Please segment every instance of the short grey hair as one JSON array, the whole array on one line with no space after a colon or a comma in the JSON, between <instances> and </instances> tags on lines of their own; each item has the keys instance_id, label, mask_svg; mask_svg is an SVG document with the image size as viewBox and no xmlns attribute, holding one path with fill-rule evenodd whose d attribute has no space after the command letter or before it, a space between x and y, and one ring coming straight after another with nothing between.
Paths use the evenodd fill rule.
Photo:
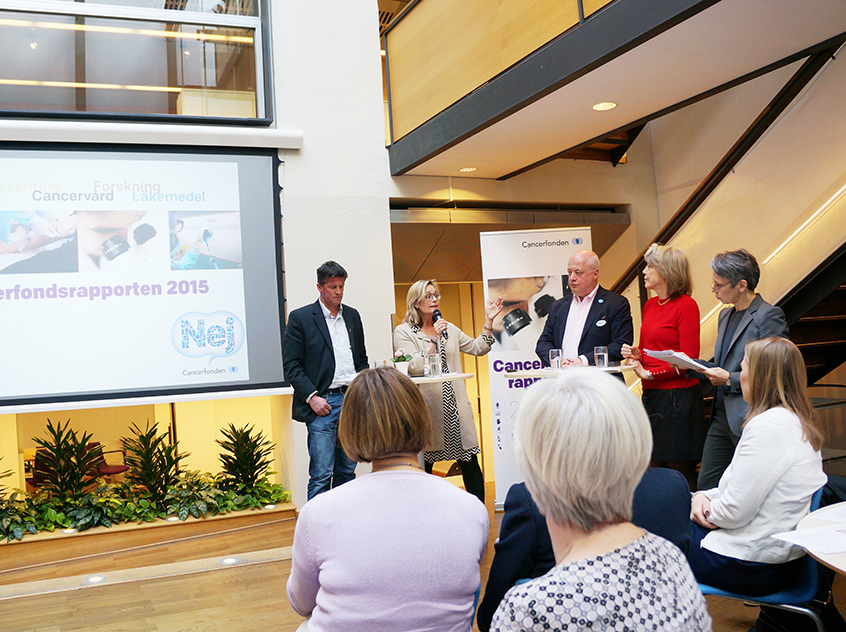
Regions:
<instances>
[{"instance_id":1,"label":"short grey hair","mask_svg":"<svg viewBox=\"0 0 846 632\"><path fill-rule=\"evenodd\" d=\"M558 525L575 527L588 532L601 525L631 520L633 494L648 465L652 449L652 438L649 420L641 403L620 381L607 374L588 368L570 368L558 377L539 380L526 391L519 408L514 434L517 462L524 476L528 490L543 514Z\"/></svg>"},{"instance_id":2,"label":"short grey hair","mask_svg":"<svg viewBox=\"0 0 846 632\"><path fill-rule=\"evenodd\" d=\"M745 249L726 251L715 255L710 264L711 269L718 276L729 281L732 287L736 286L741 280L746 280L748 289L754 291L760 279L760 269L756 258Z\"/></svg>"}]
</instances>

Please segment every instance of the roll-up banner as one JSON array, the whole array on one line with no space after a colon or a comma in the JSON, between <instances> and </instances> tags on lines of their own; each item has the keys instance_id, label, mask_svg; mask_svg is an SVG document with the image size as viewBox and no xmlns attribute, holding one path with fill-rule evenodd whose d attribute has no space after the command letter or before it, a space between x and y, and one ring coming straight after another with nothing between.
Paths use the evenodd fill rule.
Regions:
<instances>
[{"instance_id":1,"label":"roll-up banner","mask_svg":"<svg viewBox=\"0 0 846 632\"><path fill-rule=\"evenodd\" d=\"M506 306L493 324L496 341L488 355L493 430L495 477L495 507L501 510L509 487L523 478L517 466L513 443L513 431L518 407L525 388L536 380L530 378L508 377L506 372L538 369L543 366L535 351L535 346L545 324L550 305L570 291L567 285L567 264L570 257L579 250L591 249L591 235L589 227L520 231L486 232L480 233L482 267L486 301L502 296Z\"/></svg>"}]
</instances>

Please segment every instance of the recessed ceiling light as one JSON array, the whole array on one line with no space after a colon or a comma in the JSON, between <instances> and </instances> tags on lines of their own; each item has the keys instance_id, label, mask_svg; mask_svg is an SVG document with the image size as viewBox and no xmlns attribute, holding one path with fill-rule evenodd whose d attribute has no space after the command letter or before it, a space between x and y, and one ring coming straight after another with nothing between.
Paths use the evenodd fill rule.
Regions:
<instances>
[{"instance_id":1,"label":"recessed ceiling light","mask_svg":"<svg viewBox=\"0 0 846 632\"><path fill-rule=\"evenodd\" d=\"M105 576L99 575L94 575L94 576L87 577L86 582L94 584L99 583L105 580Z\"/></svg>"},{"instance_id":2,"label":"recessed ceiling light","mask_svg":"<svg viewBox=\"0 0 846 632\"><path fill-rule=\"evenodd\" d=\"M38 45L37 42L34 41L30 43L30 48L34 50L35 49L36 49Z\"/></svg>"},{"instance_id":3,"label":"recessed ceiling light","mask_svg":"<svg viewBox=\"0 0 846 632\"><path fill-rule=\"evenodd\" d=\"M229 557L221 560L220 563L226 565L233 565L238 563L238 558L234 557Z\"/></svg>"},{"instance_id":4,"label":"recessed ceiling light","mask_svg":"<svg viewBox=\"0 0 846 632\"><path fill-rule=\"evenodd\" d=\"M459 169L459 172L465 173L469 173L477 171L477 167L464 167Z\"/></svg>"},{"instance_id":5,"label":"recessed ceiling light","mask_svg":"<svg viewBox=\"0 0 846 632\"><path fill-rule=\"evenodd\" d=\"M185 57L186 56L190 56L190 51L186 50L184 52Z\"/></svg>"},{"instance_id":6,"label":"recessed ceiling light","mask_svg":"<svg viewBox=\"0 0 846 632\"><path fill-rule=\"evenodd\" d=\"M613 109L618 105L613 102L601 102L592 106L592 109L596 111L605 111Z\"/></svg>"}]
</instances>

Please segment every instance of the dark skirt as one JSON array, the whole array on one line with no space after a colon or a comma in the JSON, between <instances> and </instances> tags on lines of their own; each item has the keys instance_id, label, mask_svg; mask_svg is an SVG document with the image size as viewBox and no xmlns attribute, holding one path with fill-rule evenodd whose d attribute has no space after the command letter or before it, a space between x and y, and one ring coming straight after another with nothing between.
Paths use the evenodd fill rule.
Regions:
<instances>
[{"instance_id":1,"label":"dark skirt","mask_svg":"<svg viewBox=\"0 0 846 632\"><path fill-rule=\"evenodd\" d=\"M643 405L649 417L653 439L652 460L670 462L676 461L689 462L700 462L707 429L703 411L703 396L699 382L689 387L674 389L644 389L642 396Z\"/></svg>"}]
</instances>

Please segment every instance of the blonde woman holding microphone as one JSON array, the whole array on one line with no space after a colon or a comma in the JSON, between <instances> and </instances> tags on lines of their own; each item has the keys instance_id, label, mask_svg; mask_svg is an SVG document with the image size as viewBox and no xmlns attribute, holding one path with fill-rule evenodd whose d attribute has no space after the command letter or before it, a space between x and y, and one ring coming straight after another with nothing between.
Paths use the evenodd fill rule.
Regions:
<instances>
[{"instance_id":1,"label":"blonde woman holding microphone","mask_svg":"<svg viewBox=\"0 0 846 632\"><path fill-rule=\"evenodd\" d=\"M409 375L423 375L425 355L439 354L442 373L461 371L461 353L477 356L487 355L495 340L492 334L493 319L503 310L502 297L486 303L485 314L486 318L481 335L473 339L440 315L439 304L441 296L438 284L434 279L416 281L407 292L407 312L403 322L394 331L394 350L401 349L412 356L409 368ZM461 470L466 490L479 498L484 504L484 479L478 462L479 446L472 410L464 383L447 380L441 383L419 385L430 412L431 432L424 454L426 470L431 473L434 462L456 460Z\"/></svg>"}]
</instances>

